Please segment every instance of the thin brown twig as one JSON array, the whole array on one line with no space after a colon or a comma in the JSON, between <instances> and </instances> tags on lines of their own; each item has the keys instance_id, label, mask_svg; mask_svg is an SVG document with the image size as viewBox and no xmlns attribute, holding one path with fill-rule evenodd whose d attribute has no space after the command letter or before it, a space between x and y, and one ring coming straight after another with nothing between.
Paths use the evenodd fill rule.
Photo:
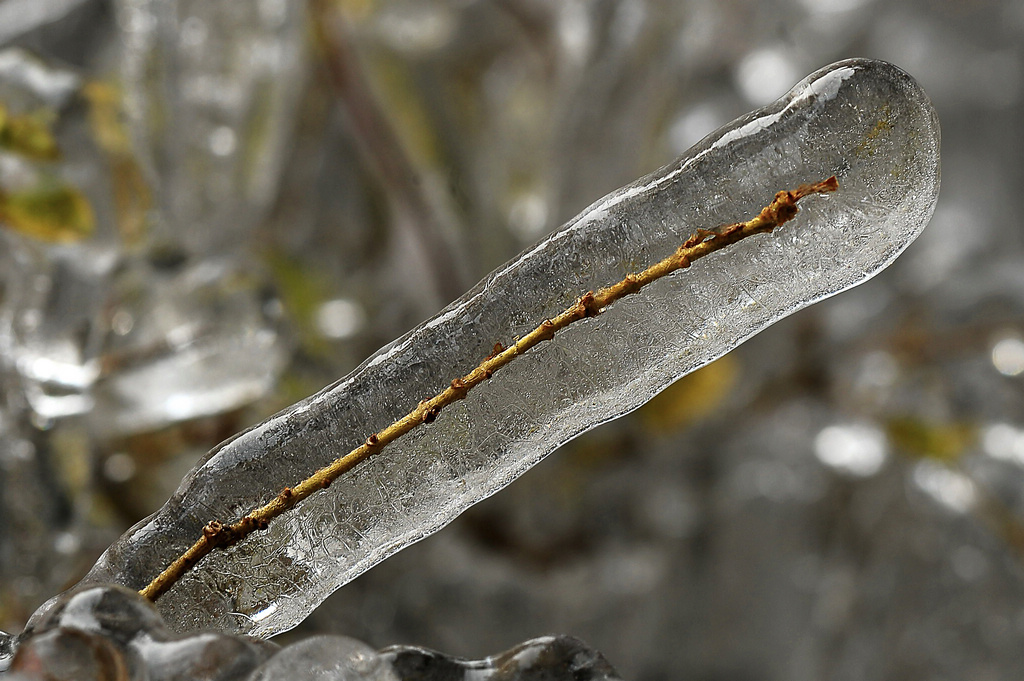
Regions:
<instances>
[{"instance_id":1,"label":"thin brown twig","mask_svg":"<svg viewBox=\"0 0 1024 681\"><path fill-rule=\"evenodd\" d=\"M256 530L265 529L271 521L316 492L327 487L342 475L418 426L434 421L445 407L466 397L470 390L487 380L496 372L535 346L554 337L557 332L582 319L599 315L614 302L677 270L689 267L692 262L755 234L770 232L793 218L798 210L797 201L811 194L834 192L839 187L835 176L826 180L777 193L773 201L751 220L725 226L716 231L699 230L682 244L673 254L639 273L627 275L622 281L596 292L587 292L573 305L555 317L545 321L506 349L497 343L493 352L468 374L452 380L450 386L430 399L421 401L415 409L382 430L369 436L361 445L317 471L294 487L287 487L265 505L250 512L235 523L226 525L216 521L207 524L198 540L139 593L153 601L169 589L178 579L215 548L227 548L237 543Z\"/></svg>"}]
</instances>

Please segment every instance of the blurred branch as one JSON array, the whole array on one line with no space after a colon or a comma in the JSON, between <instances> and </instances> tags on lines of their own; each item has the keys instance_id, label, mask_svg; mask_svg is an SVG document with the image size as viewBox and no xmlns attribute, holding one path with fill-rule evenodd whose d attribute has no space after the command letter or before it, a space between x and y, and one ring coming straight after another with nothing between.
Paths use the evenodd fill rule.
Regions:
<instances>
[{"instance_id":1,"label":"blurred branch","mask_svg":"<svg viewBox=\"0 0 1024 681\"><path fill-rule=\"evenodd\" d=\"M382 184L391 207L394 227L400 231L407 231L418 245L426 260L434 287L443 304L453 300L468 288L469 282L466 261L460 247L444 234L435 210L424 191L421 177L406 153L386 114L379 106L365 78L342 16L331 0L310 0L314 40L321 52L330 82L348 119L357 151Z\"/></svg>"}]
</instances>

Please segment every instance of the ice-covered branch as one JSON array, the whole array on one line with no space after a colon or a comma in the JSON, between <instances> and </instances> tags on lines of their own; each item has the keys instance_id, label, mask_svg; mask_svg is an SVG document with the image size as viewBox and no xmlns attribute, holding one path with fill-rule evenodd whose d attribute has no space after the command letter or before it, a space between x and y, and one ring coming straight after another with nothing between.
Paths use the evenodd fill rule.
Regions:
<instances>
[{"instance_id":1,"label":"ice-covered branch","mask_svg":"<svg viewBox=\"0 0 1024 681\"><path fill-rule=\"evenodd\" d=\"M698 268L662 277L598 315L572 323L455 402L432 425L415 428L296 507L287 509L266 528L206 557L157 601L169 625L183 631L206 627L265 636L293 627L331 592L392 553L442 527L470 505L499 490L569 438L639 406L677 378L717 358L773 322L816 301L864 281L890 263L926 225L938 192L939 132L934 110L918 85L899 69L881 62L852 59L814 73L782 99L713 133L674 163L600 200L548 238L495 272L432 319L375 354L348 377L215 448L187 477L163 509L134 527L103 555L86 579L141 588L192 545L212 518L229 523L277 498L283 488L304 479L416 409L422 397L448 390L452 377L469 375L498 339L522 336L573 306L581 292L595 291L673 252L688 236L757 212L771 192L835 174L843 190L804 206L798 227L739 242L702 260Z\"/></svg>"},{"instance_id":2,"label":"ice-covered branch","mask_svg":"<svg viewBox=\"0 0 1024 681\"><path fill-rule=\"evenodd\" d=\"M838 180L833 176L821 182L803 185L791 191L779 191L772 202L751 220L726 226L715 232L700 231L689 238L670 255L639 273L632 273L616 284L583 294L574 304L553 318L546 320L506 348L499 342L485 359L468 374L452 380L451 384L432 398L423 400L410 412L378 432L370 434L362 444L317 471L293 487L286 487L270 502L246 514L237 522L227 525L217 521L208 522L198 540L139 592L143 596L155 601L190 569L215 549L227 549L256 531L266 529L271 521L293 508L313 494L328 487L341 476L417 427L434 422L444 408L467 397L472 389L491 379L496 372L541 343L552 340L558 332L577 322L600 315L611 305L626 296L638 293L647 285L678 270L687 268L695 261L750 236L770 232L792 219L798 211L797 202L808 195L829 193L838 189Z\"/></svg>"}]
</instances>

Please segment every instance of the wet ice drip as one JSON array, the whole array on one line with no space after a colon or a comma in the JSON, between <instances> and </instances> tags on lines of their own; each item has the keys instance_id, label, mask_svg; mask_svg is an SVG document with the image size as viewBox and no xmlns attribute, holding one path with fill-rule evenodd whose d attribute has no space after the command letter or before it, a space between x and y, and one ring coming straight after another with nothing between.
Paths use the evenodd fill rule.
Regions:
<instances>
[{"instance_id":1,"label":"wet ice drip","mask_svg":"<svg viewBox=\"0 0 1024 681\"><path fill-rule=\"evenodd\" d=\"M620 677L602 654L570 636L549 636L524 642L507 651L481 660L466 660L418 647L393 646L378 652L360 640L334 635L313 636L283 648L272 642L215 632L176 636L166 628L151 604L133 591L113 586L90 587L61 597L33 629L24 633L13 657L0 636L0 672L7 671L10 679L73 679L77 681L106 681L112 679L217 679L221 681L313 681L324 678L351 681L526 681L544 679L551 681L618 681Z\"/></svg>"},{"instance_id":2,"label":"wet ice drip","mask_svg":"<svg viewBox=\"0 0 1024 681\"><path fill-rule=\"evenodd\" d=\"M939 127L933 107L916 82L899 68L878 61L854 60L834 64L809 76L783 98L712 133L676 162L594 203L562 228L491 275L435 317L384 348L344 379L217 447L185 479L163 509L134 527L104 554L86 578L141 588L198 538L209 520L233 521L351 449L475 367L498 342L506 344L572 304L584 292L606 286L667 256L693 232L751 218L780 190L837 175L839 192L803 200L798 218L771 234L749 238L612 305L603 315L574 324L509 365L427 425L418 428L236 546L210 555L158 600L157 606L171 628L181 632L205 628L267 636L293 627L334 590L389 555L444 526L466 508L502 488L563 443L586 430L640 406L679 377L719 357L770 324L814 302L865 281L893 261L920 232L932 213L939 187Z\"/></svg>"},{"instance_id":3,"label":"wet ice drip","mask_svg":"<svg viewBox=\"0 0 1024 681\"><path fill-rule=\"evenodd\" d=\"M307 27L304 3L262 1L253 6L192 0L118 0L114 4L122 30L121 74L126 91L126 109L143 164L158 181L158 201L163 215L153 227L158 237L189 253L207 254L238 251L274 201L284 157L289 147L291 124L306 77L303 41Z\"/></svg>"},{"instance_id":4,"label":"wet ice drip","mask_svg":"<svg viewBox=\"0 0 1024 681\"><path fill-rule=\"evenodd\" d=\"M0 631L0 671L4 671L9 667L11 659L13 655L14 645L14 637L6 632Z\"/></svg>"},{"instance_id":5,"label":"wet ice drip","mask_svg":"<svg viewBox=\"0 0 1024 681\"><path fill-rule=\"evenodd\" d=\"M128 130L140 164L152 182L154 206L146 225L147 259L133 261L130 271L118 278L114 316L120 326L108 341L107 362L118 369L97 386L97 408L92 412L102 431L136 433L231 410L260 398L272 387L289 359L290 348L276 300L268 297L264 277L246 249L277 194L283 162L307 69L303 46L307 27L304 3L262 2L254 6L192 0L119 0L113 4L120 24L121 73Z\"/></svg>"}]
</instances>

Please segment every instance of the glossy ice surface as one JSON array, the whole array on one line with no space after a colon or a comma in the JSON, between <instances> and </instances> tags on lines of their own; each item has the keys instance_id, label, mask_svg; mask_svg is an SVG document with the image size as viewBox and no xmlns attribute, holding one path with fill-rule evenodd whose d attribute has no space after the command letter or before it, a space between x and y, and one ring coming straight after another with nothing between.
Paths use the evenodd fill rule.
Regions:
<instances>
[{"instance_id":1,"label":"glossy ice surface","mask_svg":"<svg viewBox=\"0 0 1024 681\"><path fill-rule=\"evenodd\" d=\"M120 681L127 678L166 681L178 679L230 681L498 681L617 681L620 677L602 655L577 639L561 635L530 640L500 654L478 661L464 660L421 648L394 646L378 652L363 642L343 636L329 635L311 637L285 647L249 637L207 632L177 637L168 631L150 603L131 590L113 586L90 587L64 595L32 629L25 632L12 660L0 646L0 672L7 670L9 679L28 681L39 679L73 679L77 681Z\"/></svg>"},{"instance_id":2,"label":"glossy ice surface","mask_svg":"<svg viewBox=\"0 0 1024 681\"><path fill-rule=\"evenodd\" d=\"M921 232L932 212L939 188L939 126L928 98L912 78L891 64L851 59L811 74L783 98L714 132L676 162L596 202L556 232L491 275L435 317L378 352L346 378L217 447L185 479L163 509L131 529L102 556L85 580L141 588L198 537L204 524L213 519L232 521L346 452L471 369L499 342L506 343L569 306L581 293L607 285L668 255L691 233L752 217L779 190L837 175L841 189L832 196L806 198L796 219L771 235L751 238L654 284L593 319L581 321L507 367L429 425L419 428L234 548L210 555L157 602L168 625L179 632L208 628L265 636L292 628L334 590L394 552L444 526L467 507L498 491L568 439L643 404L673 381L720 356L770 324L814 302L865 281L890 263Z\"/></svg>"}]
</instances>

